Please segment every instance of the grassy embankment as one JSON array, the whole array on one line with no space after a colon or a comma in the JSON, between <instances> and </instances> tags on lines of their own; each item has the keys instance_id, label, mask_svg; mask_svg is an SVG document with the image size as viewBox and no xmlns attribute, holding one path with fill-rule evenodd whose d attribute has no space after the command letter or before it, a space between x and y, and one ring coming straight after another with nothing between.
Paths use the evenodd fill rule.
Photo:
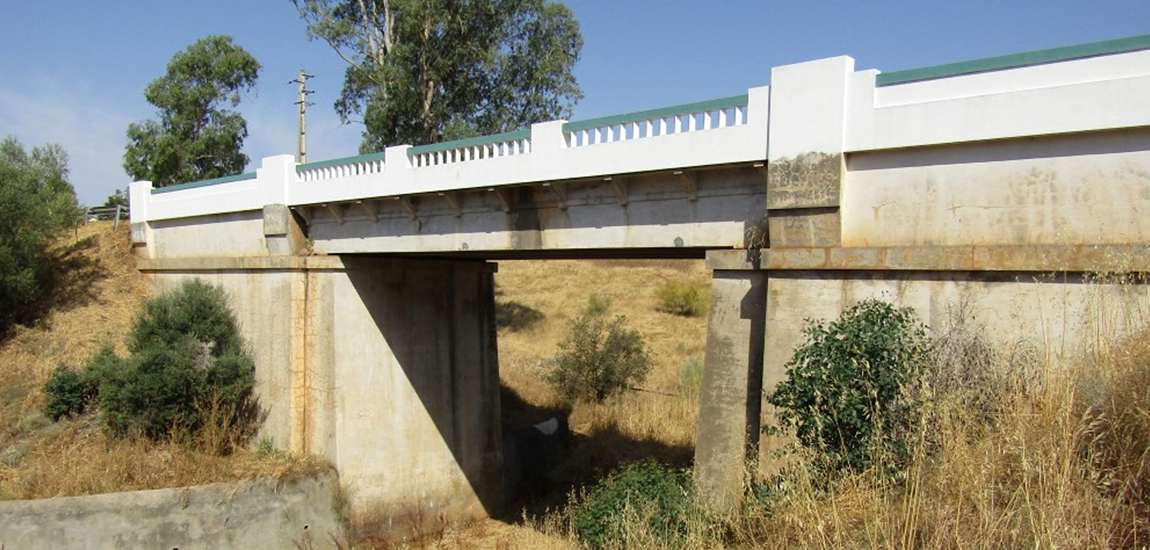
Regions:
<instances>
[{"instance_id":1,"label":"grassy embankment","mask_svg":"<svg viewBox=\"0 0 1150 550\"><path fill-rule=\"evenodd\" d=\"M227 457L199 451L193 446L171 442L157 444L143 440L127 440L106 435L93 413L54 423L40 412L45 403L44 384L60 364L80 368L105 343L111 343L121 355L126 352L124 340L142 304L151 295L145 279L136 269L129 242L127 223L114 232L110 222L95 222L65 234L50 251L58 268L58 284L51 295L51 306L37 326L20 328L0 346L0 499L46 498L181 486L264 477L278 478L305 473L324 467L319 461L277 453L259 452L243 449Z\"/></svg>"}]
</instances>

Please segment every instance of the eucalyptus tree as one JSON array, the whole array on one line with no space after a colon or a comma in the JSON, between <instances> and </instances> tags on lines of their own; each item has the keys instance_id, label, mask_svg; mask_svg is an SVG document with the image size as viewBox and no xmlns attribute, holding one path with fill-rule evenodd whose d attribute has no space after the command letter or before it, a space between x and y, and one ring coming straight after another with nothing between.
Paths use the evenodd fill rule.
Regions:
<instances>
[{"instance_id":1,"label":"eucalyptus tree","mask_svg":"<svg viewBox=\"0 0 1150 550\"><path fill-rule=\"evenodd\" d=\"M519 129L534 122L570 116L572 106L583 96L572 72L583 44L579 26L570 9L562 3L543 0L291 0L308 27L309 38L326 41L347 63L342 91L334 106L344 123L359 119L364 125L361 153L378 151L388 145L403 143L419 144Z\"/></svg>"},{"instance_id":2,"label":"eucalyptus tree","mask_svg":"<svg viewBox=\"0 0 1150 550\"><path fill-rule=\"evenodd\" d=\"M216 35L202 38L174 56L167 66L166 73L149 84L145 91L146 100L159 110L159 119L130 124L127 131L129 142L125 150L123 168L133 179L151 181L158 187L240 173L249 160L240 150L248 133L245 119L239 113L226 109L239 105L241 92L249 90L255 85L261 65L243 48L234 44L229 36Z\"/></svg>"}]
</instances>

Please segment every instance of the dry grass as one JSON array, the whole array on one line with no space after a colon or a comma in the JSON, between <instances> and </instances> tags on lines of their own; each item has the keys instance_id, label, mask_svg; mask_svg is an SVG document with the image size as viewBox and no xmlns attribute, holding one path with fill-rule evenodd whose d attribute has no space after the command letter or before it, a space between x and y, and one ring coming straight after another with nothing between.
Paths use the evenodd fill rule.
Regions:
<instances>
[{"instance_id":1,"label":"dry grass","mask_svg":"<svg viewBox=\"0 0 1150 550\"><path fill-rule=\"evenodd\" d=\"M549 409L571 407L569 423L574 432L591 439L605 438L599 451L627 455L627 441L647 442L646 451L656 442L678 461L693 450L698 411L698 386L684 383L684 370L691 359L701 360L705 350L706 319L683 317L658 311L661 303L654 290L666 280L689 279L708 289L709 275L701 261L663 261L569 261L501 262L497 276L499 308L515 304L543 314L541 320L517 330L502 329L499 334L500 381L530 405ZM610 300L608 315L626 315L628 326L641 332L651 353L653 368L639 391L631 391L602 403L563 403L557 393L541 379L561 340L568 334L570 321L586 308L592 294ZM622 457L604 457L598 466L606 466Z\"/></svg>"},{"instance_id":2,"label":"dry grass","mask_svg":"<svg viewBox=\"0 0 1150 550\"><path fill-rule=\"evenodd\" d=\"M160 443L110 438L98 427L94 415L53 423L40 412L46 401L41 388L58 365L82 366L103 343L112 343L120 354L126 353L124 339L150 290L143 276L137 271L130 244L127 223L114 232L112 222L95 222L65 235L50 252L58 265L58 284L53 293L52 307L37 326L18 328L13 336L0 344L0 495L0 499L26 499L181 486L265 477L280 479L317 472L328 467L310 458L274 453L259 453L241 449L227 458L200 451L188 444Z\"/></svg>"},{"instance_id":3,"label":"dry grass","mask_svg":"<svg viewBox=\"0 0 1150 550\"><path fill-rule=\"evenodd\" d=\"M1100 287L1090 320L1092 340L1083 347L1079 361L1069 366L1051 359L1059 355L1045 351L1062 346L1057 341L991 346L975 326L962 326L962 311L955 317L955 325L943 331L940 347L947 352L924 390L933 400L923 412L918 437L924 442L901 479L892 479L874 472L843 479L828 487L809 478L801 463L771 482L776 486L768 505L753 505L729 525L731 537L720 543L727 548L1145 548L1150 543L1150 331L1135 332L1133 327L1144 326L1148 316L1105 297L1111 290ZM669 327L689 319L655 315L650 321L638 320L657 306L649 290L658 276L675 276L675 269L657 274L638 268L631 273L612 271L617 265L592 265L590 262L558 266L562 271L553 274L545 264L501 265L502 277L538 286L530 294L513 294L506 282L504 299L524 301L543 313L547 322L518 334L500 334L504 380L533 402L554 405L554 396L537 378L564 327L549 322L578 311L592 291L610 292L614 311L634 315L641 326L646 321ZM658 401L658 395L632 394L606 405L576 405L571 424L584 434L606 434L613 444L625 447L646 439L677 445L692 442L698 403ZM651 387L674 392L684 390L672 373L689 354L678 353L685 346L702 356L705 323L654 331L651 340L662 360L652 375ZM536 530L558 537L507 545L507 548L565 548L571 545L569 513L561 508L526 523ZM612 283L565 292L565 277ZM639 520L628 547L645 548L658 546L644 538ZM679 346L675 338L660 335L694 334L696 339ZM682 547L706 547L701 539L679 541ZM577 450L581 462L603 460ZM616 455L627 451L599 448L593 452Z\"/></svg>"},{"instance_id":4,"label":"dry grass","mask_svg":"<svg viewBox=\"0 0 1150 550\"><path fill-rule=\"evenodd\" d=\"M966 548L1144 548L1148 542L1150 522L1145 489L1150 488L1147 456L1150 430L1150 331L1131 338L1093 341L1093 350L1109 349L1112 353L1095 353L1071 366L1052 364L1037 353L1018 353L1019 345L993 349L968 330L948 333L942 347L951 353L933 379L944 383L926 390L930 400L919 425L920 446L902 480L871 473L840 480L828 490L813 482L800 466L777 480L781 495L767 507L748 515L737 525L738 547L951 549ZM944 364L960 360L967 365Z\"/></svg>"}]
</instances>

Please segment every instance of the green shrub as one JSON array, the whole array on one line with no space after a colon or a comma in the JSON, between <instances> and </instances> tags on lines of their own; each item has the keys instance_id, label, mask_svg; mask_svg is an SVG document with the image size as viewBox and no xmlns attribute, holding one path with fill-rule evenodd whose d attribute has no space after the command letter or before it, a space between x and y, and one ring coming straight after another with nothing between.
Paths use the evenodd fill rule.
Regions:
<instances>
[{"instance_id":1,"label":"green shrub","mask_svg":"<svg viewBox=\"0 0 1150 550\"><path fill-rule=\"evenodd\" d=\"M195 279L186 282L177 289L149 301L132 329L128 344L131 355L122 359L107 351L97 355L89 365L92 377L99 380L99 401L103 420L112 431L123 434L139 434L155 439L177 434L195 435L208 427L246 434L255 418L255 406L252 394L254 383L254 364L243 348L236 321L227 307L226 295L222 289Z\"/></svg>"},{"instance_id":2,"label":"green shrub","mask_svg":"<svg viewBox=\"0 0 1150 550\"><path fill-rule=\"evenodd\" d=\"M49 397L43 411L45 415L53 420L57 420L65 416L79 414L83 412L88 402L95 395L95 387L87 382L81 373L61 365L45 385L44 390Z\"/></svg>"},{"instance_id":3,"label":"green shrub","mask_svg":"<svg viewBox=\"0 0 1150 550\"><path fill-rule=\"evenodd\" d=\"M588 298L588 302L583 311L583 314L589 316L598 316L605 315L609 309L612 303L611 297L601 295L593 292Z\"/></svg>"},{"instance_id":4,"label":"green shrub","mask_svg":"<svg viewBox=\"0 0 1150 550\"><path fill-rule=\"evenodd\" d=\"M680 381L682 386L689 391L696 392L701 388L704 371L704 363L699 357L691 357L685 363L680 373Z\"/></svg>"},{"instance_id":5,"label":"green shrub","mask_svg":"<svg viewBox=\"0 0 1150 550\"><path fill-rule=\"evenodd\" d=\"M887 303L871 299L848 308L832 323L807 321L805 342L797 348L787 366L787 377L767 398L777 409L781 427L793 429L800 444L815 452L815 464L822 472L833 473L848 470L861 471L871 467L881 457L897 465L907 458L910 439L908 428L915 405L903 389L917 380L929 360L927 333L910 308L897 309Z\"/></svg>"},{"instance_id":6,"label":"green shrub","mask_svg":"<svg viewBox=\"0 0 1150 550\"><path fill-rule=\"evenodd\" d=\"M628 522L640 521L641 528L658 541L662 547L671 547L685 538L689 528L690 517L693 512L689 493L690 481L688 474L650 460L624 466L614 471L593 487L575 514L574 521L575 529L581 541L593 549L626 547Z\"/></svg>"},{"instance_id":7,"label":"green shrub","mask_svg":"<svg viewBox=\"0 0 1150 550\"><path fill-rule=\"evenodd\" d=\"M660 301L659 310L668 313L689 317L696 317L705 315L709 306L709 296L700 286L685 279L669 279L660 284L656 289L656 295Z\"/></svg>"},{"instance_id":8,"label":"green shrub","mask_svg":"<svg viewBox=\"0 0 1150 550\"><path fill-rule=\"evenodd\" d=\"M547 381L555 386L560 393L569 399L602 401L618 391L643 381L651 366L648 352L640 332L625 327L625 317L619 315L609 321L602 315L584 314L571 322L569 335L558 344L561 353L555 358L555 368L547 376Z\"/></svg>"}]
</instances>

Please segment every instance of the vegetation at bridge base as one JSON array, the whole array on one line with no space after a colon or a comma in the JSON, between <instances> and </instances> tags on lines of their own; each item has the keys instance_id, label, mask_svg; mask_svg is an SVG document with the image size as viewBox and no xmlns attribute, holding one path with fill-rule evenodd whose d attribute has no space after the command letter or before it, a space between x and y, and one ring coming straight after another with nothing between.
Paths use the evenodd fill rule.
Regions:
<instances>
[{"instance_id":1,"label":"vegetation at bridge base","mask_svg":"<svg viewBox=\"0 0 1150 550\"><path fill-rule=\"evenodd\" d=\"M567 399L599 402L644 380L651 368L649 353L640 333L627 327L625 317L620 315L608 320L606 314L607 302L593 294L584 313L571 322L568 336L558 343L559 353L554 360L554 368L546 376L547 381Z\"/></svg>"},{"instance_id":2,"label":"vegetation at bridge base","mask_svg":"<svg viewBox=\"0 0 1150 550\"><path fill-rule=\"evenodd\" d=\"M15 325L28 325L37 321L45 309L59 266L56 257L49 253L49 247L64 230L75 226L83 220L83 211L77 201L73 187L68 181L67 153L57 145L51 144L27 150L14 136L0 140L0 338L7 336Z\"/></svg>"},{"instance_id":3,"label":"vegetation at bridge base","mask_svg":"<svg viewBox=\"0 0 1150 550\"><path fill-rule=\"evenodd\" d=\"M780 426L785 430L793 430L798 442L814 454L817 468L826 473L861 472L882 461L896 468L907 460L910 450L912 431L910 427L918 404L907 390L918 381L928 362L929 344L924 327L910 308L896 308L885 302L868 298L846 310L833 322L809 321L804 330L807 340L796 349L786 367L786 377L766 399L776 408Z\"/></svg>"},{"instance_id":4,"label":"vegetation at bridge base","mask_svg":"<svg viewBox=\"0 0 1150 550\"><path fill-rule=\"evenodd\" d=\"M710 305L708 292L692 281L682 278L674 278L663 281L655 290L660 302L659 309L664 312L689 317L700 317L706 314Z\"/></svg>"},{"instance_id":5,"label":"vegetation at bridge base","mask_svg":"<svg viewBox=\"0 0 1150 550\"><path fill-rule=\"evenodd\" d=\"M196 437L217 452L227 452L253 435L259 411L252 394L254 383L254 364L244 349L236 321L229 309L223 289L192 278L176 289L147 302L132 329L128 342L129 356L121 358L107 345L89 360L81 374L62 367L44 387L49 397L44 413L55 419L68 414L79 414L90 401L98 402L101 420L112 433L123 435L140 435L157 441L169 437Z\"/></svg>"},{"instance_id":6,"label":"vegetation at bridge base","mask_svg":"<svg viewBox=\"0 0 1150 550\"><path fill-rule=\"evenodd\" d=\"M644 460L619 467L591 488L574 512L574 527L579 539L588 547L595 550L633 548L687 548L689 541L716 539L717 531L714 523L707 520L707 514L694 503L690 473L650 460Z\"/></svg>"}]
</instances>

